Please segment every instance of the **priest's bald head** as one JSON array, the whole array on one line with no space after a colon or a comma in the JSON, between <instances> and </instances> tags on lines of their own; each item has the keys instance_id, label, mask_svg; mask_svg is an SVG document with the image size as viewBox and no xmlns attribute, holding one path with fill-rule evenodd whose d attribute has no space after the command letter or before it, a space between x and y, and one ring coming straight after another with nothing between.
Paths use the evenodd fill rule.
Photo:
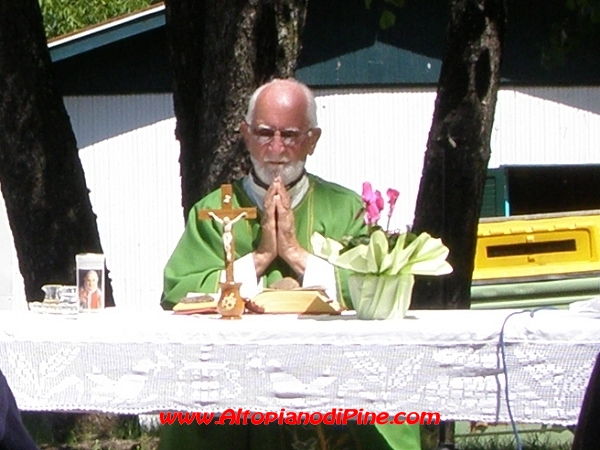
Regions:
<instances>
[{"instance_id":1,"label":"priest's bald head","mask_svg":"<svg viewBox=\"0 0 600 450\"><path fill-rule=\"evenodd\" d=\"M280 176L284 184L291 183L302 175L307 157L313 153L321 132L317 125L316 104L313 94L307 86L293 79L276 79L259 87L251 97L245 118L241 125L241 131L257 176L266 184L271 184L276 177Z\"/></svg>"}]
</instances>

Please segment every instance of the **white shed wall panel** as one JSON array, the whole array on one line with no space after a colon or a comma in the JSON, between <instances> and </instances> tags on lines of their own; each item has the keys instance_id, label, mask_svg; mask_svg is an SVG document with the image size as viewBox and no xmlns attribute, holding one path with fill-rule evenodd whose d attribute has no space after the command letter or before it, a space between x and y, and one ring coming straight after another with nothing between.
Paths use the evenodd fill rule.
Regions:
<instances>
[{"instance_id":1,"label":"white shed wall panel","mask_svg":"<svg viewBox=\"0 0 600 450\"><path fill-rule=\"evenodd\" d=\"M600 151L598 147L598 139L600 128L600 87L520 87L512 89L504 89L499 92L499 96L491 144L492 152L489 166L512 165L600 164Z\"/></svg>"},{"instance_id":2,"label":"white shed wall panel","mask_svg":"<svg viewBox=\"0 0 600 450\"><path fill-rule=\"evenodd\" d=\"M25 296L22 278L20 276L12 232L9 225L4 198L0 194L0 310L7 310L14 309L14 306L19 304L24 305Z\"/></svg>"},{"instance_id":3,"label":"white shed wall panel","mask_svg":"<svg viewBox=\"0 0 600 450\"><path fill-rule=\"evenodd\" d=\"M401 193L393 223L394 228L412 223L428 135L433 114L436 94L433 88L417 88L413 89L319 90L317 100L320 125L323 129L323 134L314 156L309 159L308 168L315 173L360 192L362 181L370 181L383 192L389 187L397 188ZM524 165L579 164L600 163L600 152L597 144L600 128L600 87L542 88L503 88L499 93L491 144L490 168L502 165Z\"/></svg>"},{"instance_id":4,"label":"white shed wall panel","mask_svg":"<svg viewBox=\"0 0 600 450\"><path fill-rule=\"evenodd\" d=\"M424 155L435 99L435 90L418 89L399 91L381 90L319 91L317 100L319 124L323 132L315 153L308 161L308 170L361 193L363 181L368 181L383 193L390 187L401 191L393 219L393 227L402 227L412 222L415 201L421 175ZM385 226L382 218L380 225Z\"/></svg>"},{"instance_id":5,"label":"white shed wall panel","mask_svg":"<svg viewBox=\"0 0 600 450\"><path fill-rule=\"evenodd\" d=\"M175 121L172 106L172 96L168 94L138 96L80 97L65 99L79 146L94 211L97 215L101 239L111 273L117 305L135 308L157 308L162 288L162 270L181 234L184 223L180 204L179 145L174 136ZM315 154L307 160L309 171L360 192L363 181L370 181L383 192L391 186L402 192L391 227L403 227L412 222L426 145L435 102L435 88L398 89L325 90L317 92L318 116L323 133ZM573 164L600 163L600 154L596 144L600 128L600 87L562 88L536 88L502 89L499 94L493 133L490 167L511 164ZM23 287L14 250L3 245L0 261L0 303L8 305L24 299ZM0 223L1 242L12 242L5 216Z\"/></svg>"},{"instance_id":6,"label":"white shed wall panel","mask_svg":"<svg viewBox=\"0 0 600 450\"><path fill-rule=\"evenodd\" d=\"M101 240L111 275L115 299L118 305L136 308L158 307L162 286L162 270L183 229L184 222L180 199L181 195L178 158L179 145L174 136L175 121L173 115L171 95L148 95L142 96L88 97L67 98L65 102L80 146L80 154L93 207L96 214Z\"/></svg>"}]
</instances>

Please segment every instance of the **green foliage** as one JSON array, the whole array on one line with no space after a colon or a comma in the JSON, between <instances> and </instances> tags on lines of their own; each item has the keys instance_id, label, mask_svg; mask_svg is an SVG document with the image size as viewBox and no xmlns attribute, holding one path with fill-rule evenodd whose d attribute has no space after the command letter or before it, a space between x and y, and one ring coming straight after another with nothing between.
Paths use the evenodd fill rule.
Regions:
<instances>
[{"instance_id":1,"label":"green foliage","mask_svg":"<svg viewBox=\"0 0 600 450\"><path fill-rule=\"evenodd\" d=\"M72 32L104 21L118 16L142 9L157 1L155 0L40 0L40 4L44 21L44 25L46 32L46 36L50 38Z\"/></svg>"},{"instance_id":2,"label":"green foliage","mask_svg":"<svg viewBox=\"0 0 600 450\"><path fill-rule=\"evenodd\" d=\"M476 440L471 439L460 442L458 446L461 450L515 450L516 446L514 439ZM571 443L553 443L534 437L534 438L523 443L523 450L571 450Z\"/></svg>"},{"instance_id":3,"label":"green foliage","mask_svg":"<svg viewBox=\"0 0 600 450\"><path fill-rule=\"evenodd\" d=\"M542 52L542 64L546 67L551 68L565 64L568 54L576 50L583 50L588 49L593 54L595 50L595 44L598 40L600 33L600 29L597 24L600 24L600 0L565 0L564 17L557 23L552 24L548 44L543 47Z\"/></svg>"},{"instance_id":4,"label":"green foliage","mask_svg":"<svg viewBox=\"0 0 600 450\"><path fill-rule=\"evenodd\" d=\"M394 247L395 247L400 235L406 233L407 235L403 248L405 248L413 242L417 237L417 235L408 231L405 232L399 231L388 232L379 225L371 225L368 230L368 234L364 234L356 236L347 236L342 238L340 242L344 248L339 252L342 254L360 245L369 245L371 239L371 235L376 231L383 231L386 235L390 253Z\"/></svg>"},{"instance_id":5,"label":"green foliage","mask_svg":"<svg viewBox=\"0 0 600 450\"><path fill-rule=\"evenodd\" d=\"M390 28L395 24L396 16L392 11L386 9L382 13L380 19L380 27L384 30Z\"/></svg>"},{"instance_id":6,"label":"green foliage","mask_svg":"<svg viewBox=\"0 0 600 450\"><path fill-rule=\"evenodd\" d=\"M382 30L388 29L394 26L396 22L397 9L403 7L405 4L406 0L365 0L365 5L366 9L375 10L379 15L379 25Z\"/></svg>"},{"instance_id":7,"label":"green foliage","mask_svg":"<svg viewBox=\"0 0 600 450\"><path fill-rule=\"evenodd\" d=\"M583 17L587 17L591 22L595 24L600 23L600 0L566 0L566 7L571 11L576 12Z\"/></svg>"}]
</instances>

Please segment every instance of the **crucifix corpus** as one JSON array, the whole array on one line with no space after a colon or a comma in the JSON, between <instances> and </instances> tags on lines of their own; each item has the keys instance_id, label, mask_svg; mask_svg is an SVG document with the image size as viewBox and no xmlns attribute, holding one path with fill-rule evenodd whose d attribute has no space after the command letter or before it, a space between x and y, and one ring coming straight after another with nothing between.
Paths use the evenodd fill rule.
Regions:
<instances>
[{"instance_id":1,"label":"crucifix corpus","mask_svg":"<svg viewBox=\"0 0 600 450\"><path fill-rule=\"evenodd\" d=\"M223 319L240 319L246 305L239 292L240 283L236 283L234 279L233 264L235 257L235 247L233 233L233 225L243 219L253 219L257 217L256 208L233 208L232 186L228 184L221 185L221 201L222 205L221 209L207 210L200 210L197 217L201 220L212 219L219 223L223 226L223 244L225 267L225 282L220 283L221 289L221 295L217 308Z\"/></svg>"}]
</instances>

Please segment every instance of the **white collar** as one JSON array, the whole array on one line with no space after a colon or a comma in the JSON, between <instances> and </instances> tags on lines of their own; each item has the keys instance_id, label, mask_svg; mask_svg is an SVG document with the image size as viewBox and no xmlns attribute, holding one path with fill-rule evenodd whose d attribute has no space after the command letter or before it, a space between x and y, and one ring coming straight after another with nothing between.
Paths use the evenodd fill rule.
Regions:
<instances>
[{"instance_id":1,"label":"white collar","mask_svg":"<svg viewBox=\"0 0 600 450\"><path fill-rule=\"evenodd\" d=\"M243 180L243 187L246 193L255 205L262 211L264 210L264 198L267 190L257 184L249 173ZM302 201L309 189L309 181L306 172L302 177L293 187L288 190L291 200L291 207L294 208Z\"/></svg>"}]
</instances>

